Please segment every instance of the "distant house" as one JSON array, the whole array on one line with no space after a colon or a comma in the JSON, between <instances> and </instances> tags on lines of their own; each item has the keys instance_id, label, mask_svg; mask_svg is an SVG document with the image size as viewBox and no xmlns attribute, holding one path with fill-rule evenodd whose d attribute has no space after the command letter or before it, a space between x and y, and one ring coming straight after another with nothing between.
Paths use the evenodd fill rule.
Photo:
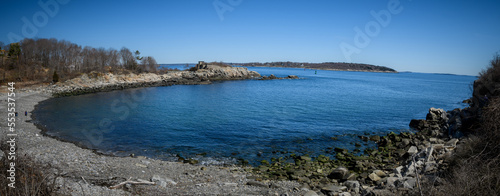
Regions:
<instances>
[{"instance_id":1,"label":"distant house","mask_svg":"<svg viewBox=\"0 0 500 196\"><path fill-rule=\"evenodd\" d=\"M207 67L207 63L203 61L199 61L197 65L196 66L197 69L206 69Z\"/></svg>"}]
</instances>

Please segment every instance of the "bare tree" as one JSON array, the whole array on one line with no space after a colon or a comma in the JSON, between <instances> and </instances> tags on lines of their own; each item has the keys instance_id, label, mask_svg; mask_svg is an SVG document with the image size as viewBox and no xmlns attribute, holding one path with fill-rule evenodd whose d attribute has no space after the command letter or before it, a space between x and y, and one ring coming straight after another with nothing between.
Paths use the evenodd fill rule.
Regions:
<instances>
[{"instance_id":1,"label":"bare tree","mask_svg":"<svg viewBox=\"0 0 500 196\"><path fill-rule=\"evenodd\" d=\"M109 66L112 68L116 68L120 66L120 60L119 58L120 56L118 51L114 49L110 48L108 51L109 62Z\"/></svg>"},{"instance_id":2,"label":"bare tree","mask_svg":"<svg viewBox=\"0 0 500 196\"><path fill-rule=\"evenodd\" d=\"M145 72L154 72L154 74L157 70L157 67L158 65L156 61L153 57L149 56L145 56L147 57L143 57L141 61L140 71Z\"/></svg>"},{"instance_id":3,"label":"bare tree","mask_svg":"<svg viewBox=\"0 0 500 196\"><path fill-rule=\"evenodd\" d=\"M18 43L13 43L6 45L0 41L0 72L3 72L4 77L0 76L4 82L6 79L12 80L31 80L50 81L52 77L52 73L57 72L64 80L77 74L94 71L104 71L105 67L114 69L122 67L129 70L141 72L156 72L157 64L153 57L141 57L139 52L133 53L127 48L123 47L120 51L111 48L107 49L103 48L83 47L65 40L49 39L31 39L27 38ZM6 78L5 75L10 77Z\"/></svg>"},{"instance_id":4,"label":"bare tree","mask_svg":"<svg viewBox=\"0 0 500 196\"><path fill-rule=\"evenodd\" d=\"M130 70L136 70L137 66L137 64L134 56L130 50L128 48L124 47L120 50L120 54L121 58L123 67Z\"/></svg>"}]
</instances>

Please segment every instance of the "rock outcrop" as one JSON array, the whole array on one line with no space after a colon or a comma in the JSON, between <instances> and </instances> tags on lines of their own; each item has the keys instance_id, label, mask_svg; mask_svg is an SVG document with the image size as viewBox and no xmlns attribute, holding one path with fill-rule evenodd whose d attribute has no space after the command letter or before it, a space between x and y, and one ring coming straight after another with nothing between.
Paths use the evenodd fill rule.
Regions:
<instances>
[{"instance_id":1,"label":"rock outcrop","mask_svg":"<svg viewBox=\"0 0 500 196\"><path fill-rule=\"evenodd\" d=\"M140 87L165 86L187 84L207 84L212 81L223 80L237 80L255 78L260 77L260 74L254 71L250 71L246 68L240 67L224 67L213 65L206 65L195 71L172 71L162 75L151 73L132 74L122 75L117 75L110 73L101 73L93 72L88 74L84 74L79 77L60 83L49 86L47 91L57 97L60 96L68 96L91 93L105 91L117 90Z\"/></svg>"},{"instance_id":2,"label":"rock outcrop","mask_svg":"<svg viewBox=\"0 0 500 196\"><path fill-rule=\"evenodd\" d=\"M290 79L299 79L299 77L295 75L289 75L286 77L278 77L273 74L269 75L271 76L263 76L258 80L275 80Z\"/></svg>"}]
</instances>

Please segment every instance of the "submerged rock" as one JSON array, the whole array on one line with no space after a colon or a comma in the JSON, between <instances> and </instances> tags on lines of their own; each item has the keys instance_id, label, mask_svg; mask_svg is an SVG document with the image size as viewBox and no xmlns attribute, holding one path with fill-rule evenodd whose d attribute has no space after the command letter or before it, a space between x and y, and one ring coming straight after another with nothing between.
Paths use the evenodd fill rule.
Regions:
<instances>
[{"instance_id":1,"label":"submerged rock","mask_svg":"<svg viewBox=\"0 0 500 196\"><path fill-rule=\"evenodd\" d=\"M269 75L271 76L263 76L258 80L276 80L291 79L299 79L299 77L295 75L289 75L286 77L278 77L273 74Z\"/></svg>"}]
</instances>

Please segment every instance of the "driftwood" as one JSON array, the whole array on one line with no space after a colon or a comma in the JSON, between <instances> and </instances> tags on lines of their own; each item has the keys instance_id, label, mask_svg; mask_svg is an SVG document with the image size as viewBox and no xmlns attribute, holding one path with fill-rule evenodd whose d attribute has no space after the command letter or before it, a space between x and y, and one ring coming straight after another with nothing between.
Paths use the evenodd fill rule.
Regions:
<instances>
[{"instance_id":1,"label":"driftwood","mask_svg":"<svg viewBox=\"0 0 500 196\"><path fill-rule=\"evenodd\" d=\"M138 181L132 181L130 177L128 180L120 183L116 185L110 187L110 189L115 189L120 187L126 184L140 184L151 185L155 185L155 182L152 182L144 180L138 179Z\"/></svg>"},{"instance_id":2,"label":"driftwood","mask_svg":"<svg viewBox=\"0 0 500 196\"><path fill-rule=\"evenodd\" d=\"M82 175L81 177L86 184L89 184Z\"/></svg>"}]
</instances>

